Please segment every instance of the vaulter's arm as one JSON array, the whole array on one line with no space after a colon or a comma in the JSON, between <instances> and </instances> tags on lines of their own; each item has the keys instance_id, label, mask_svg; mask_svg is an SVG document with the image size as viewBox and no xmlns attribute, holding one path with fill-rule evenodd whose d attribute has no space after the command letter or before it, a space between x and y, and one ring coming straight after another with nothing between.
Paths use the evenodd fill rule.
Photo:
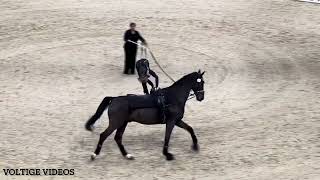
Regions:
<instances>
[{"instance_id":1,"label":"vaulter's arm","mask_svg":"<svg viewBox=\"0 0 320 180\"><path fill-rule=\"evenodd\" d=\"M158 88L159 83L159 79L157 75L154 71L150 70L149 71L150 75L151 75L155 78L156 84L156 86L154 87Z\"/></svg>"}]
</instances>

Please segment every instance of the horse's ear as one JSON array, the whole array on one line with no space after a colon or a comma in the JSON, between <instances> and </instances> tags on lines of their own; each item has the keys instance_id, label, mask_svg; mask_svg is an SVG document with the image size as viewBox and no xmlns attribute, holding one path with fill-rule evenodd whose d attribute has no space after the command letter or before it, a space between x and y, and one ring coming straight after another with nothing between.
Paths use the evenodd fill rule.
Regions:
<instances>
[{"instance_id":1,"label":"horse's ear","mask_svg":"<svg viewBox=\"0 0 320 180\"><path fill-rule=\"evenodd\" d=\"M206 71L203 71L201 74L202 77Z\"/></svg>"},{"instance_id":2,"label":"horse's ear","mask_svg":"<svg viewBox=\"0 0 320 180\"><path fill-rule=\"evenodd\" d=\"M199 74L201 74L201 70L199 68L198 73Z\"/></svg>"}]
</instances>

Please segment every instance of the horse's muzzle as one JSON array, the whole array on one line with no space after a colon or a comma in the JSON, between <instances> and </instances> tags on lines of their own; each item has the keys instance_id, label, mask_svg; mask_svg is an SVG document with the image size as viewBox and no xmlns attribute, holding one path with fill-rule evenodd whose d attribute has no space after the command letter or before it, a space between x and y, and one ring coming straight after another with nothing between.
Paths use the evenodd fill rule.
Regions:
<instances>
[{"instance_id":1,"label":"horse's muzzle","mask_svg":"<svg viewBox=\"0 0 320 180\"><path fill-rule=\"evenodd\" d=\"M196 97L197 100L200 101L204 100L204 91L202 90L203 91L198 91L195 93Z\"/></svg>"}]
</instances>

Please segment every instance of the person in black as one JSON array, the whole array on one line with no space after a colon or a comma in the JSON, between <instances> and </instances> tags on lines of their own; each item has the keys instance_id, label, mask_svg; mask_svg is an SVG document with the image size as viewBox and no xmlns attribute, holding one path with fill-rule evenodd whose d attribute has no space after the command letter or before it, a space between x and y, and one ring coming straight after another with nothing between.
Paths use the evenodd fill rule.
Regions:
<instances>
[{"instance_id":1,"label":"person in black","mask_svg":"<svg viewBox=\"0 0 320 180\"><path fill-rule=\"evenodd\" d=\"M128 41L129 40L136 42L139 40L144 44L146 45L146 41L145 40L135 28L136 28L136 24L134 23L130 23L130 29L125 32L124 37L125 45L124 43L125 57L125 61L124 74L129 74L129 70L130 72L130 74L134 74L135 70L135 65L137 50L137 45Z\"/></svg>"}]
</instances>

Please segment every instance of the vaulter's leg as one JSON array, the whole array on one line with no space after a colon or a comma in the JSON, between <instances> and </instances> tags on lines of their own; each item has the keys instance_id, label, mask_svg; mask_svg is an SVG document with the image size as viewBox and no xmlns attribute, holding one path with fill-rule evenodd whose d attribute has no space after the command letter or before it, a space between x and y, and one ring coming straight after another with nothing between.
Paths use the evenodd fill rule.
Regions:
<instances>
[{"instance_id":1,"label":"vaulter's leg","mask_svg":"<svg viewBox=\"0 0 320 180\"><path fill-rule=\"evenodd\" d=\"M170 137L173 129L175 125L175 124L174 120L168 120L166 124L165 140L163 148L163 155L165 155L167 160L172 160L174 159L174 155L168 152Z\"/></svg>"},{"instance_id":2,"label":"vaulter's leg","mask_svg":"<svg viewBox=\"0 0 320 180\"><path fill-rule=\"evenodd\" d=\"M143 83L142 81L143 91L145 94L149 94L148 87L147 89L147 85L144 81Z\"/></svg>"},{"instance_id":3,"label":"vaulter's leg","mask_svg":"<svg viewBox=\"0 0 320 180\"><path fill-rule=\"evenodd\" d=\"M181 128L184 129L189 132L192 138L193 143L192 148L194 151L198 151L199 150L198 141L193 129L193 128L183 121L181 120L177 122L176 121L176 125Z\"/></svg>"},{"instance_id":4,"label":"vaulter's leg","mask_svg":"<svg viewBox=\"0 0 320 180\"><path fill-rule=\"evenodd\" d=\"M127 125L127 122L125 122L121 127L117 129L116 134L114 138L114 139L116 142L120 150L122 155L126 158L130 160L134 159L134 157L130 154L128 154L124 147L122 143L122 137L124 132Z\"/></svg>"},{"instance_id":5,"label":"vaulter's leg","mask_svg":"<svg viewBox=\"0 0 320 180\"><path fill-rule=\"evenodd\" d=\"M151 86L152 90L154 87L154 86L153 82L148 79L147 83Z\"/></svg>"}]
</instances>

